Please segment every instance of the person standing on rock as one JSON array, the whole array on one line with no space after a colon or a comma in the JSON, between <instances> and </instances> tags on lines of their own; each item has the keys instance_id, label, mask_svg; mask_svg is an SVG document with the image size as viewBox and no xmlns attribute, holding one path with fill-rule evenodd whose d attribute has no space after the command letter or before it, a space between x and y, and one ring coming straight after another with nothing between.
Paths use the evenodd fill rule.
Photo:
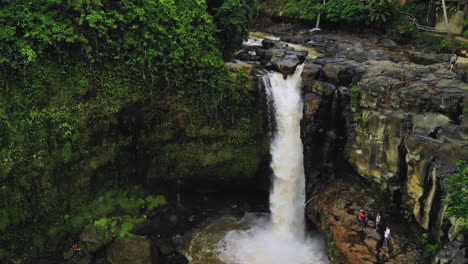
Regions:
<instances>
[{"instance_id":1,"label":"person standing on rock","mask_svg":"<svg viewBox=\"0 0 468 264\"><path fill-rule=\"evenodd\" d=\"M378 231L380 223L381 223L381 214L379 211L376 216L375 223L375 231Z\"/></svg>"},{"instance_id":2,"label":"person standing on rock","mask_svg":"<svg viewBox=\"0 0 468 264\"><path fill-rule=\"evenodd\" d=\"M454 72L455 70L457 60L458 58L456 53L450 60L451 68L450 66L450 71Z\"/></svg>"},{"instance_id":3,"label":"person standing on rock","mask_svg":"<svg viewBox=\"0 0 468 264\"><path fill-rule=\"evenodd\" d=\"M358 216L358 221L360 226L364 227L365 223L366 216L367 216L363 209L361 209Z\"/></svg>"},{"instance_id":4,"label":"person standing on rock","mask_svg":"<svg viewBox=\"0 0 468 264\"><path fill-rule=\"evenodd\" d=\"M386 247L388 247L388 244L390 236L390 232L391 232L389 227L387 225L384 235L384 242L383 246Z\"/></svg>"}]
</instances>

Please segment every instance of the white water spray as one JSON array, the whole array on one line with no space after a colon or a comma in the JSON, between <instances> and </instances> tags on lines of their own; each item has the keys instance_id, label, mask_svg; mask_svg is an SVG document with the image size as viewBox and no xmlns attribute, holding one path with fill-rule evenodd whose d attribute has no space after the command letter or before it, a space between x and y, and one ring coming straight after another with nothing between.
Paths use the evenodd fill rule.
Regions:
<instances>
[{"instance_id":1,"label":"white water spray","mask_svg":"<svg viewBox=\"0 0 468 264\"><path fill-rule=\"evenodd\" d=\"M271 95L275 109L277 129L270 151L272 156L271 166L274 173L274 180L270 198L271 221L260 220L248 231L241 230L230 231L219 243L220 251L219 257L226 263L241 264L321 264L328 263L323 243L317 239L305 237L304 217L305 185L303 162L303 147L300 136L300 121L302 117L303 104L300 90L303 65L297 68L296 72L285 80L280 73L269 73L268 78L270 85L266 85L267 93Z\"/></svg>"}]
</instances>

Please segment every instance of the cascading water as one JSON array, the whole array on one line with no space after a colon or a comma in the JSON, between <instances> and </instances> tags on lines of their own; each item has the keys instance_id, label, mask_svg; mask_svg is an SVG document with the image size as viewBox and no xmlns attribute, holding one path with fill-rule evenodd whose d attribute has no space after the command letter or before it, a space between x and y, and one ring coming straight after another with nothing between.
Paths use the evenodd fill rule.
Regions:
<instances>
[{"instance_id":1,"label":"cascading water","mask_svg":"<svg viewBox=\"0 0 468 264\"><path fill-rule=\"evenodd\" d=\"M299 66L294 74L285 80L280 73L269 73L265 89L270 89L267 94L271 95L275 109L277 130L270 150L272 157L271 167L274 173L274 180L270 198L271 221L259 219L253 223L253 227L247 230L238 230L230 231L219 243L219 258L226 263L247 264L315 264L328 263L323 244L320 240L305 236L304 216L305 188L305 181L303 165L303 148L300 136L300 121L302 117L303 104L300 91L302 66Z\"/></svg>"}]
</instances>

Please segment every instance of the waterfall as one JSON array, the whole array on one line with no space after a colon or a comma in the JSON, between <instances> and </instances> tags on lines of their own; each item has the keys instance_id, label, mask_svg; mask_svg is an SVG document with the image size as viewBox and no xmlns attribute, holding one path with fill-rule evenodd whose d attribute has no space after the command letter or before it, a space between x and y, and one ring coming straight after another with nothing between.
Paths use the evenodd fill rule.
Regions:
<instances>
[{"instance_id":1,"label":"waterfall","mask_svg":"<svg viewBox=\"0 0 468 264\"><path fill-rule=\"evenodd\" d=\"M304 216L305 188L305 181L303 163L303 147L300 136L300 121L302 117L303 105L301 94L301 76L303 65L297 68L295 73L284 80L282 74L274 72L269 73L265 78L269 80L264 81L268 104L274 106L276 129L270 152L272 156L271 166L274 174L273 184L270 196L270 203L271 219L267 220L259 218L251 229L245 230L237 230L231 231L219 242L219 256L225 263L242 264L315 264L328 263L323 244L319 239L313 239L305 235Z\"/></svg>"},{"instance_id":2,"label":"waterfall","mask_svg":"<svg viewBox=\"0 0 468 264\"><path fill-rule=\"evenodd\" d=\"M277 73L270 73L269 75L274 104L276 111L276 116L277 130L270 151L272 158L271 166L274 174L273 185L270 197L270 206L273 228L276 235L283 237L294 237L302 242L303 239L304 227L305 181L303 163L303 147L300 135L300 120L302 119L303 105L300 88L301 84L301 74L303 66L299 66L295 73L284 80L281 74Z\"/></svg>"}]
</instances>

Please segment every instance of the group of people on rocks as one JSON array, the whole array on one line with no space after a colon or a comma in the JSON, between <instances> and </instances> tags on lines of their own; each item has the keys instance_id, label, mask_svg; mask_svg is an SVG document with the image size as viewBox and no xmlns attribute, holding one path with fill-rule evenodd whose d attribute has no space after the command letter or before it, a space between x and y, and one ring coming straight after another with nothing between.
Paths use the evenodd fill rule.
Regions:
<instances>
[{"instance_id":1,"label":"group of people on rocks","mask_svg":"<svg viewBox=\"0 0 468 264\"><path fill-rule=\"evenodd\" d=\"M359 226L364 227L366 226L366 221L367 215L366 213L362 208L359 212L358 216L358 220ZM382 222L382 216L380 212L377 212L377 214L375 220L375 229L374 231L378 232ZM390 228L387 226L384 233L384 242L383 247L388 247L388 243L390 238Z\"/></svg>"}]
</instances>

